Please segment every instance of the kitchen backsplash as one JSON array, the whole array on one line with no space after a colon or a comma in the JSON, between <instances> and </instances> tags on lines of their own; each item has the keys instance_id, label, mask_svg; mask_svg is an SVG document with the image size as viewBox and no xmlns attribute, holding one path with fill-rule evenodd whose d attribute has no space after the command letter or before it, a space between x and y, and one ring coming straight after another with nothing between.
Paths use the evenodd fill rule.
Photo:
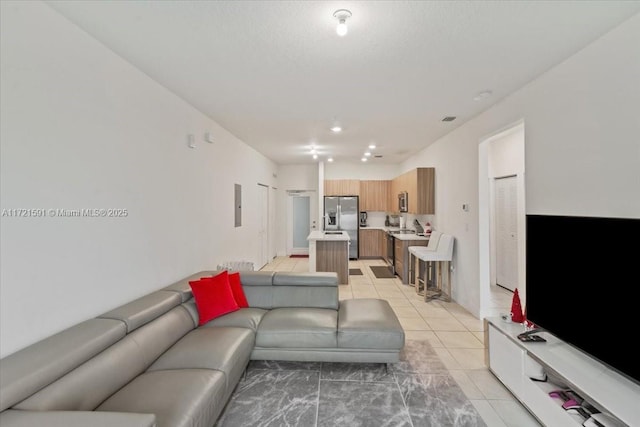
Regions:
<instances>
[{"instance_id":1,"label":"kitchen backsplash","mask_svg":"<svg viewBox=\"0 0 640 427\"><path fill-rule=\"evenodd\" d=\"M415 229L414 219L418 219L418 220L423 226L428 222L430 223L433 229L437 228L435 224L435 215L417 215L405 213L401 215L403 215L405 219L406 228ZM385 212L375 211L367 211L367 225L370 227L384 227L385 225L386 216L390 214Z\"/></svg>"}]
</instances>

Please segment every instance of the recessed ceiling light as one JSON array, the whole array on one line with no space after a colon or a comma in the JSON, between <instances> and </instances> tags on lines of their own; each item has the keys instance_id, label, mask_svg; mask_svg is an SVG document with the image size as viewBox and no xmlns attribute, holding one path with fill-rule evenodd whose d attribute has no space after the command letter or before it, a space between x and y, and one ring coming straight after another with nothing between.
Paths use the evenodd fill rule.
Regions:
<instances>
[{"instance_id":1,"label":"recessed ceiling light","mask_svg":"<svg viewBox=\"0 0 640 427\"><path fill-rule=\"evenodd\" d=\"M362 163L363 162L366 162L368 160L366 159L368 158L365 157L361 158Z\"/></svg>"},{"instance_id":2,"label":"recessed ceiling light","mask_svg":"<svg viewBox=\"0 0 640 427\"><path fill-rule=\"evenodd\" d=\"M472 100L479 101L488 97L492 95L492 91L488 90L478 93Z\"/></svg>"},{"instance_id":3,"label":"recessed ceiling light","mask_svg":"<svg viewBox=\"0 0 640 427\"><path fill-rule=\"evenodd\" d=\"M342 131L342 127L337 125L332 127L331 126L330 130L335 133L338 133Z\"/></svg>"},{"instance_id":4,"label":"recessed ceiling light","mask_svg":"<svg viewBox=\"0 0 640 427\"><path fill-rule=\"evenodd\" d=\"M315 148L313 148L310 152L310 153L315 155L317 152Z\"/></svg>"},{"instance_id":5,"label":"recessed ceiling light","mask_svg":"<svg viewBox=\"0 0 640 427\"><path fill-rule=\"evenodd\" d=\"M370 152L366 152L363 154L367 157L371 156L371 153Z\"/></svg>"},{"instance_id":6,"label":"recessed ceiling light","mask_svg":"<svg viewBox=\"0 0 640 427\"><path fill-rule=\"evenodd\" d=\"M313 159L317 159L318 157L318 155L317 154L313 154Z\"/></svg>"},{"instance_id":7,"label":"recessed ceiling light","mask_svg":"<svg viewBox=\"0 0 640 427\"><path fill-rule=\"evenodd\" d=\"M335 160L331 157L327 159L328 162L332 162Z\"/></svg>"},{"instance_id":8,"label":"recessed ceiling light","mask_svg":"<svg viewBox=\"0 0 640 427\"><path fill-rule=\"evenodd\" d=\"M370 144L368 147L368 148L373 150L374 148L375 150L376 146L375 144Z\"/></svg>"}]
</instances>

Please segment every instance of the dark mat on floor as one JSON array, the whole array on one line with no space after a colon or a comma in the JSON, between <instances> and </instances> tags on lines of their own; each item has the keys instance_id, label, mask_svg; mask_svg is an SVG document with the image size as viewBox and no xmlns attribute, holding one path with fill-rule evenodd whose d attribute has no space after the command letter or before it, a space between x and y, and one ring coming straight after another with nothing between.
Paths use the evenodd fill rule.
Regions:
<instances>
[{"instance_id":1,"label":"dark mat on floor","mask_svg":"<svg viewBox=\"0 0 640 427\"><path fill-rule=\"evenodd\" d=\"M375 277L379 279L384 278L393 278L395 277L392 272L390 268L387 266L370 266L370 268L375 276Z\"/></svg>"},{"instance_id":2,"label":"dark mat on floor","mask_svg":"<svg viewBox=\"0 0 640 427\"><path fill-rule=\"evenodd\" d=\"M309 255L290 255L290 258L309 258Z\"/></svg>"},{"instance_id":3,"label":"dark mat on floor","mask_svg":"<svg viewBox=\"0 0 640 427\"><path fill-rule=\"evenodd\" d=\"M349 275L363 275L363 271L362 273L361 269L355 268L353 269L349 269Z\"/></svg>"}]
</instances>

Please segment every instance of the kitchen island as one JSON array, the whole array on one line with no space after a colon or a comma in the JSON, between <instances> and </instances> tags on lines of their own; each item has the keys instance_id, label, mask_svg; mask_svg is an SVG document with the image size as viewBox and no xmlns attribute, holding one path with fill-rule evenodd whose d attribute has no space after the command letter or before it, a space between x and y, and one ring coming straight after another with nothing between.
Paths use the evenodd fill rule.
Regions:
<instances>
[{"instance_id":1,"label":"kitchen island","mask_svg":"<svg viewBox=\"0 0 640 427\"><path fill-rule=\"evenodd\" d=\"M309 242L309 272L336 272L338 275L338 284L349 284L349 251L350 239L347 233L343 231L312 231L307 238Z\"/></svg>"}]
</instances>

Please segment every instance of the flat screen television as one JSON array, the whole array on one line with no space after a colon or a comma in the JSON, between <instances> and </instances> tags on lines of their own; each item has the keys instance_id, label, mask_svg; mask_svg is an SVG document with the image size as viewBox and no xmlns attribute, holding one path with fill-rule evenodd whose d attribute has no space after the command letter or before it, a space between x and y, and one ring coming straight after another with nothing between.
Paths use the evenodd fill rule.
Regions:
<instances>
[{"instance_id":1,"label":"flat screen television","mask_svg":"<svg viewBox=\"0 0 640 427\"><path fill-rule=\"evenodd\" d=\"M633 381L640 384L640 364L634 355L637 342L634 338L640 326L640 300L636 296L640 287L640 219L544 215L526 215L526 317L538 327L579 349Z\"/></svg>"}]
</instances>

